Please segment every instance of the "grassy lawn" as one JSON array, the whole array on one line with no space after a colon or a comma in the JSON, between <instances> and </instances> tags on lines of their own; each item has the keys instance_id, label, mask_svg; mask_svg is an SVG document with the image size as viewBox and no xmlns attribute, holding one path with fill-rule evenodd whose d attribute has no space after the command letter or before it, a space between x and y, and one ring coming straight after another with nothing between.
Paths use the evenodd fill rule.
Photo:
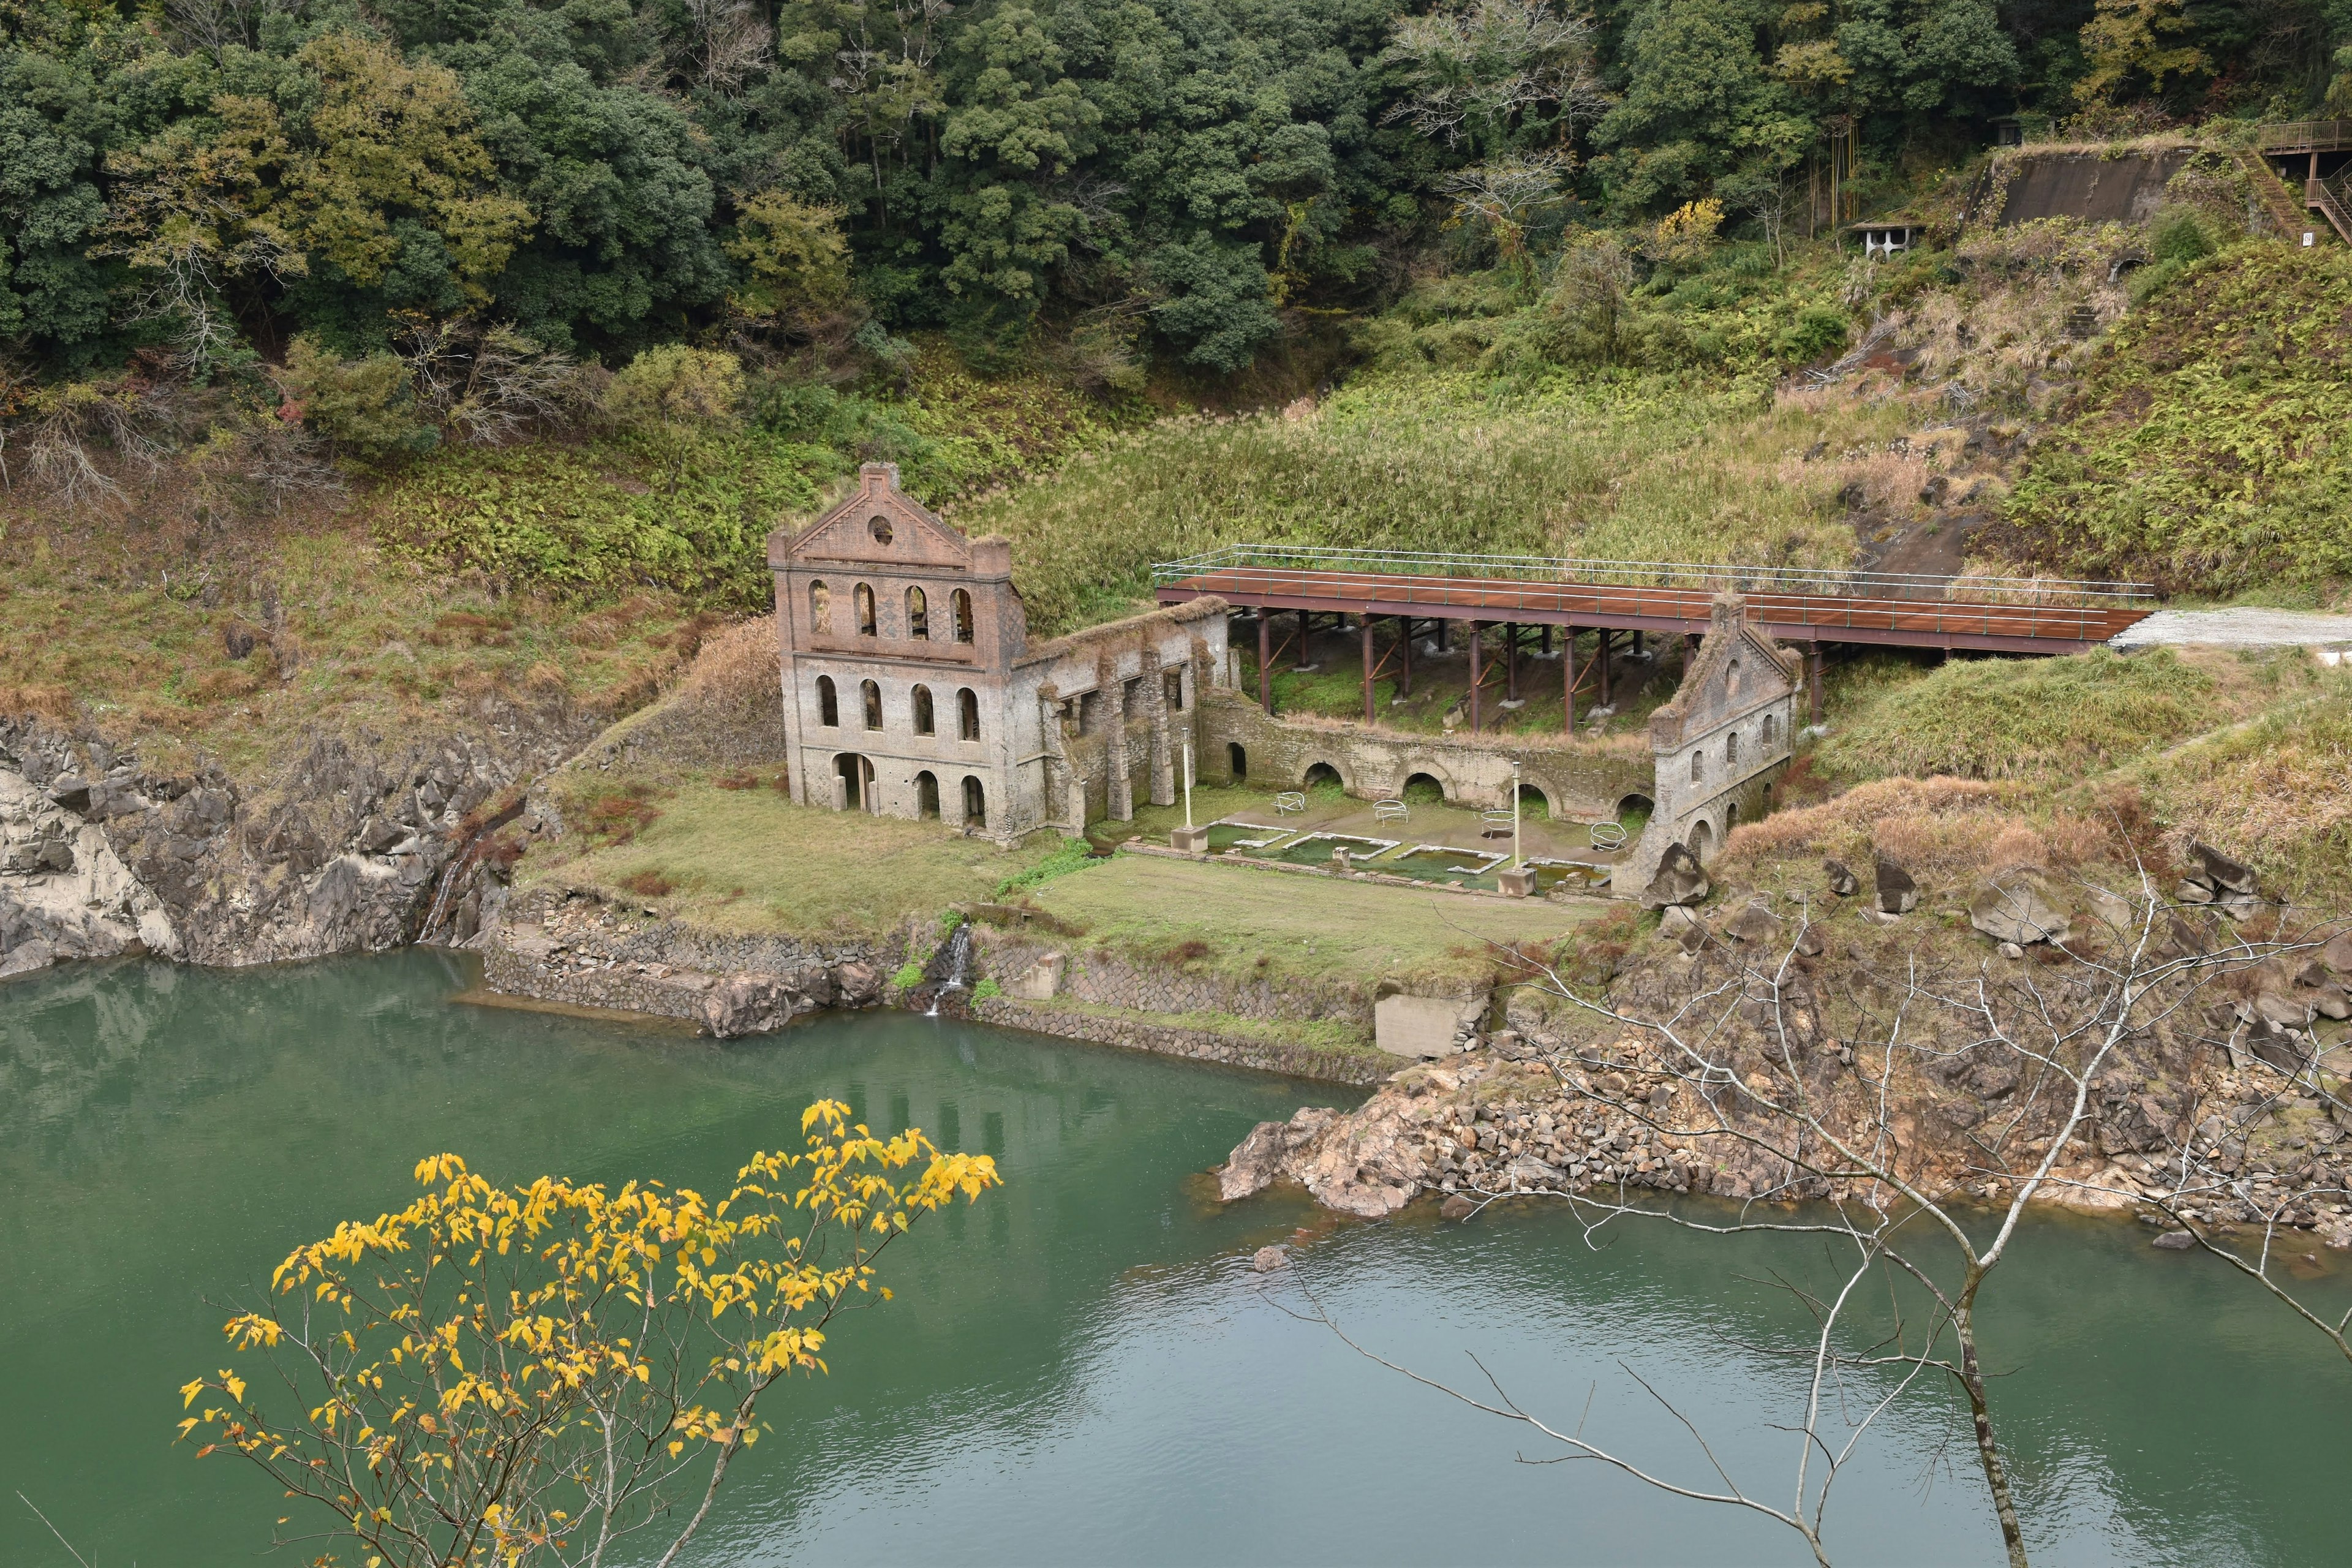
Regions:
<instances>
[{"instance_id":1,"label":"grassy lawn","mask_svg":"<svg viewBox=\"0 0 2352 1568\"><path fill-rule=\"evenodd\" d=\"M1037 887L1031 900L1058 919L1084 927L1092 942L1140 956L1178 954L1195 942L1208 949L1194 960L1236 974L1265 970L1307 980L1355 983L1467 976L1484 973L1491 963L1489 942L1538 942L1549 948L1574 927L1608 910L1608 904L1496 900L1288 875L1248 868L1124 854Z\"/></svg>"},{"instance_id":2,"label":"grassy lawn","mask_svg":"<svg viewBox=\"0 0 2352 1568\"><path fill-rule=\"evenodd\" d=\"M519 866L520 882L583 886L717 931L754 934L852 935L892 929L911 915L940 912L955 903L990 898L1004 880L1046 859L1059 842L1042 834L1016 852L1003 854L987 840L961 838L933 822L914 822L796 805L769 786L728 790L708 781L688 782L668 791L614 792L596 774L568 780L562 798L577 854L539 852Z\"/></svg>"}]
</instances>

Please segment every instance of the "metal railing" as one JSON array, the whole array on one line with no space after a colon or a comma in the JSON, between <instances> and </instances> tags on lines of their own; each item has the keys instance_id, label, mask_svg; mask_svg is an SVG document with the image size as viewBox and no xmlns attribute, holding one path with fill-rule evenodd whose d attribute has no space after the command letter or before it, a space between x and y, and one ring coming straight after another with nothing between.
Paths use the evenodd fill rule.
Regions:
<instances>
[{"instance_id":1,"label":"metal railing","mask_svg":"<svg viewBox=\"0 0 2352 1568\"><path fill-rule=\"evenodd\" d=\"M1711 564L1244 543L1182 560L1154 563L1153 582L1160 587L1208 575L1249 576L1286 571L1370 575L1498 579L1538 583L1832 597L2138 609L2153 607L2156 591L2147 584L2090 580L1969 576L1794 568L1736 563Z\"/></svg>"},{"instance_id":2,"label":"metal railing","mask_svg":"<svg viewBox=\"0 0 2352 1568\"><path fill-rule=\"evenodd\" d=\"M2330 178L2308 181L2306 186L2306 205L2320 211L2347 243L2352 243L2352 164Z\"/></svg>"},{"instance_id":3,"label":"metal railing","mask_svg":"<svg viewBox=\"0 0 2352 1568\"><path fill-rule=\"evenodd\" d=\"M2268 123L2258 128L2257 136L2260 148L2265 153L2323 152L2352 149L2352 120L2329 120Z\"/></svg>"}]
</instances>

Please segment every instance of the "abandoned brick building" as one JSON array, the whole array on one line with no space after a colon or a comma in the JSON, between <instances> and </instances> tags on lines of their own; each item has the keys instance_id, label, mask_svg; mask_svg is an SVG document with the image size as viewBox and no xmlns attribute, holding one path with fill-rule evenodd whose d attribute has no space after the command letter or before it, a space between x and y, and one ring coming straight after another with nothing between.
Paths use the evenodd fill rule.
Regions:
<instances>
[{"instance_id":1,"label":"abandoned brick building","mask_svg":"<svg viewBox=\"0 0 2352 1568\"><path fill-rule=\"evenodd\" d=\"M1138 797L1172 804L1184 742L1193 740L1202 690L1226 665L1226 611L1222 601L1207 599L1115 622L1031 647L1024 607L1012 582L1010 544L1002 538L970 539L904 492L895 464L863 467L857 491L794 535L779 530L768 542L782 655L782 689L792 789L797 802L907 818L935 818L1005 843L1046 827L1077 833L1089 816L1129 817Z\"/></svg>"}]
</instances>

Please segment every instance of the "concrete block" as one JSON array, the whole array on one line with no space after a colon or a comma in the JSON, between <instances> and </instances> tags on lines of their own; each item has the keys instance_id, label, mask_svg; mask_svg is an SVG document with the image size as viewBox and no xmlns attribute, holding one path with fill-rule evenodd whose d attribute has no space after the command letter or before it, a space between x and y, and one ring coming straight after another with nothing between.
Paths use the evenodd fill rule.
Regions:
<instances>
[{"instance_id":1,"label":"concrete block","mask_svg":"<svg viewBox=\"0 0 2352 1568\"><path fill-rule=\"evenodd\" d=\"M1194 855L1206 855L1209 844L1209 832L1206 826L1178 827L1171 831L1171 845L1180 852Z\"/></svg>"},{"instance_id":2,"label":"concrete block","mask_svg":"<svg viewBox=\"0 0 2352 1568\"><path fill-rule=\"evenodd\" d=\"M1487 999L1482 996L1465 998L1419 996L1400 993L1377 999L1374 1006L1376 1044L1383 1050L1401 1057L1433 1058L1453 1053L1456 1037L1465 1026L1474 1026L1486 1010Z\"/></svg>"},{"instance_id":3,"label":"concrete block","mask_svg":"<svg viewBox=\"0 0 2352 1568\"><path fill-rule=\"evenodd\" d=\"M1006 994L1019 1000L1040 1001L1052 999L1060 991L1066 963L1066 955L1059 952L1049 952L1041 957L1030 969L1005 984Z\"/></svg>"},{"instance_id":4,"label":"concrete block","mask_svg":"<svg viewBox=\"0 0 2352 1568\"><path fill-rule=\"evenodd\" d=\"M1498 888L1506 895L1521 898L1531 896L1536 889L1537 873L1532 868L1521 868L1517 869L1506 868L1497 873Z\"/></svg>"}]
</instances>

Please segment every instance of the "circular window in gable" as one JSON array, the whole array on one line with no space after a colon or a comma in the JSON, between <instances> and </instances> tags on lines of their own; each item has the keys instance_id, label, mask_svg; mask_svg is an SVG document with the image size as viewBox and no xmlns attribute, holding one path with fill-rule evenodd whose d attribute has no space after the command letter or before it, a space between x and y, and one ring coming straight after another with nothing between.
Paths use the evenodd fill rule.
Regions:
<instances>
[{"instance_id":1,"label":"circular window in gable","mask_svg":"<svg viewBox=\"0 0 2352 1568\"><path fill-rule=\"evenodd\" d=\"M891 523L887 516L877 514L870 520L869 530L874 540L879 544L887 546L892 542L893 532Z\"/></svg>"}]
</instances>

